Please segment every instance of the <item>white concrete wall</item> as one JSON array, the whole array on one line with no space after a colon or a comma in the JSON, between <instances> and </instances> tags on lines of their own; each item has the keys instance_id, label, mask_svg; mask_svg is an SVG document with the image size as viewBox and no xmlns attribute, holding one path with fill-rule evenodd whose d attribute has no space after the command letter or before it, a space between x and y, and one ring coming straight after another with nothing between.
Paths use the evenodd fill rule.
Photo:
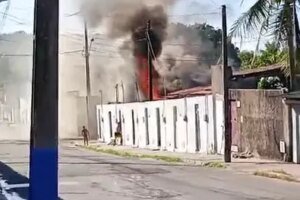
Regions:
<instances>
[{"instance_id":1,"label":"white concrete wall","mask_svg":"<svg viewBox=\"0 0 300 200\"><path fill-rule=\"evenodd\" d=\"M297 164L300 164L300 105L293 105L292 110L292 120L293 132L293 162Z\"/></svg>"},{"instance_id":2,"label":"white concrete wall","mask_svg":"<svg viewBox=\"0 0 300 200\"><path fill-rule=\"evenodd\" d=\"M216 125L217 143L217 153L220 154L224 154L225 142L225 138L224 121L224 101L222 100L216 100L216 111L215 109L216 115Z\"/></svg>"},{"instance_id":3,"label":"white concrete wall","mask_svg":"<svg viewBox=\"0 0 300 200\"><path fill-rule=\"evenodd\" d=\"M116 129L119 118L119 111L121 112L122 124L122 130L124 142L124 145L134 146L141 148L160 149L170 151L196 153L196 132L197 134L195 107L197 104L199 108L199 149L198 153L214 153L215 145L219 146L217 151L221 151L222 137L222 132L220 123L222 123L222 119L219 114L218 120L219 128L215 131L213 115L213 99L211 95L208 96L203 96L171 100L165 100L149 102L122 104L98 105L97 110L98 134L102 133L101 141L107 143L110 141L110 137L109 112L111 112L112 118L112 126L113 136ZM149 145L147 141L146 120L148 120L149 140ZM135 145L133 143L133 126L135 126ZM218 113L222 113L222 108L217 102ZM177 120L175 124L174 113L177 109ZM145 116L145 109L148 109L148 116ZM134 124L132 120L132 111L134 114ZM159 145L159 131L160 133L160 147ZM159 110L159 120L157 116ZM218 144L214 144L216 140Z\"/></svg>"}]
</instances>

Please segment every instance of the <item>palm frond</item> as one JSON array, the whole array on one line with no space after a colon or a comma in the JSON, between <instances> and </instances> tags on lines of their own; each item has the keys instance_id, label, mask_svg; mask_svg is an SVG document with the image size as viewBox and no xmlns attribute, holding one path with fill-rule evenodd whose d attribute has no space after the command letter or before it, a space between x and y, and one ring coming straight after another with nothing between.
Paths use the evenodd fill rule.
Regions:
<instances>
[{"instance_id":1,"label":"palm frond","mask_svg":"<svg viewBox=\"0 0 300 200\"><path fill-rule=\"evenodd\" d=\"M270 5L270 0L258 0L248 11L242 14L242 16L237 19L234 23L230 31L229 35L233 36L234 37L244 35L244 36L253 34L253 31L258 31L259 27L268 16L270 13L270 9L269 11Z\"/></svg>"},{"instance_id":2,"label":"palm frond","mask_svg":"<svg viewBox=\"0 0 300 200\"><path fill-rule=\"evenodd\" d=\"M286 5L284 5L279 8L277 13L273 16L273 18L272 22L269 27L271 35L275 36L274 37L274 40L278 42L278 43L282 42L286 43L285 42L287 39L288 29L288 25L289 21L288 18L288 13Z\"/></svg>"},{"instance_id":3,"label":"palm frond","mask_svg":"<svg viewBox=\"0 0 300 200\"><path fill-rule=\"evenodd\" d=\"M295 29L296 35L296 40L298 50L300 47L300 28L298 16L297 12L294 14L296 15L295 18L295 25L296 31ZM299 1L300 3L300 0Z\"/></svg>"}]
</instances>

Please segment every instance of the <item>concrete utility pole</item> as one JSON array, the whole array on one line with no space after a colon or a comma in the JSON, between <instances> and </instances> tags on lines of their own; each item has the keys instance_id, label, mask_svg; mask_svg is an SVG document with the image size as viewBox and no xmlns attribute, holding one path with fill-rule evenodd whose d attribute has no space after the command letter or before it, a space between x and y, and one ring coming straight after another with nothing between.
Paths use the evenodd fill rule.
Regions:
<instances>
[{"instance_id":1,"label":"concrete utility pole","mask_svg":"<svg viewBox=\"0 0 300 200\"><path fill-rule=\"evenodd\" d=\"M58 56L59 20L59 0L46 1L44 0L35 0L34 21L33 63L32 94L31 130L30 135L30 177L29 200L54 200L58 199Z\"/></svg>"},{"instance_id":2,"label":"concrete utility pole","mask_svg":"<svg viewBox=\"0 0 300 200\"><path fill-rule=\"evenodd\" d=\"M222 45L223 67L223 90L224 110L224 124L225 138L224 161L227 162L231 162L231 145L232 141L231 130L231 110L230 105L231 103L229 97L229 80L230 76L228 66L228 59L227 30L227 22L226 7L224 4L222 7L222 39L223 47Z\"/></svg>"},{"instance_id":3,"label":"concrete utility pole","mask_svg":"<svg viewBox=\"0 0 300 200\"><path fill-rule=\"evenodd\" d=\"M296 1L294 1L292 5L293 7L292 6L293 11L292 12L293 16L292 21L292 33L291 37L293 38L293 45L292 47L293 55L292 59L294 59L292 68L291 73L291 90L299 90L299 83L297 83L296 73L298 65L297 53L298 49L297 40L296 23L297 19L296 20L297 15L296 6Z\"/></svg>"},{"instance_id":4,"label":"concrete utility pole","mask_svg":"<svg viewBox=\"0 0 300 200\"><path fill-rule=\"evenodd\" d=\"M103 109L103 94L102 90L99 90L100 98L101 109L102 107Z\"/></svg>"},{"instance_id":5,"label":"concrete utility pole","mask_svg":"<svg viewBox=\"0 0 300 200\"><path fill-rule=\"evenodd\" d=\"M87 121L87 126L89 129L90 125L90 115L89 117L90 110L89 112L90 106L91 89L90 72L90 64L89 60L90 56L90 50L88 50L92 47L89 47L88 32L87 23L88 22L84 21L84 28L85 46L85 52L86 70L86 88L87 94L86 99L86 103Z\"/></svg>"},{"instance_id":6,"label":"concrete utility pole","mask_svg":"<svg viewBox=\"0 0 300 200\"><path fill-rule=\"evenodd\" d=\"M139 102L140 102L140 98L141 100L140 95L138 83L136 80L135 82L136 96L136 101Z\"/></svg>"},{"instance_id":7,"label":"concrete utility pole","mask_svg":"<svg viewBox=\"0 0 300 200\"><path fill-rule=\"evenodd\" d=\"M119 84L116 84L115 87L116 103L119 103Z\"/></svg>"},{"instance_id":8,"label":"concrete utility pole","mask_svg":"<svg viewBox=\"0 0 300 200\"><path fill-rule=\"evenodd\" d=\"M122 80L121 82L122 96L122 102L125 103L125 90L124 85Z\"/></svg>"},{"instance_id":9,"label":"concrete utility pole","mask_svg":"<svg viewBox=\"0 0 300 200\"><path fill-rule=\"evenodd\" d=\"M147 24L146 36L148 52L148 66L149 76L148 74L149 82L149 91L148 93L149 97L149 101L152 101L153 99L153 73L152 52L150 33L151 27L151 21L149 20Z\"/></svg>"}]
</instances>

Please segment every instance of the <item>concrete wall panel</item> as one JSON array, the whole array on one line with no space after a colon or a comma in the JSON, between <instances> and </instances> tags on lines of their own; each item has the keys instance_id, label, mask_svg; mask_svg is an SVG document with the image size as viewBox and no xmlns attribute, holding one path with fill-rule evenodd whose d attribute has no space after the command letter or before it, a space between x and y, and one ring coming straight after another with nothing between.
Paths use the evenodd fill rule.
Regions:
<instances>
[{"instance_id":1,"label":"concrete wall panel","mask_svg":"<svg viewBox=\"0 0 300 200\"><path fill-rule=\"evenodd\" d=\"M110 121L109 117L111 114L111 124L113 135L117 126L117 122L120 118L119 113L121 113L122 129L124 145L131 146L135 146L141 148L159 149L169 151L197 153L212 153L214 148L216 139L220 144L221 136L215 138L214 133L215 132L213 114L213 100L212 96L202 96L198 97L194 97L172 100L164 100L158 101L123 104L97 106L98 135L101 128L103 137L101 141L108 143L110 140ZM219 126L221 127L222 120L219 119ZM217 109L221 109L223 108L217 105ZM132 120L132 112L134 116ZM221 113L222 109L218 112ZM99 118L101 119L99 123Z\"/></svg>"}]
</instances>

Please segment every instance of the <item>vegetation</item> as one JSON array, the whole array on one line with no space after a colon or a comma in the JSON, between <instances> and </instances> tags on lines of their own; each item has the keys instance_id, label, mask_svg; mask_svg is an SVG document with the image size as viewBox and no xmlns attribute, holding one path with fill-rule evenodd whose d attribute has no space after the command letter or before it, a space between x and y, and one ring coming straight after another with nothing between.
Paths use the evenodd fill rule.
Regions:
<instances>
[{"instance_id":1,"label":"vegetation","mask_svg":"<svg viewBox=\"0 0 300 200\"><path fill-rule=\"evenodd\" d=\"M255 33L264 34L268 34L274 36L275 41L277 41L285 46L289 35L292 29L293 15L293 4L300 3L300 0L257 0L249 9L248 11L244 13L237 19L232 27L231 32L231 36L251 36ZM298 19L296 10L296 33L297 43L300 43L300 32Z\"/></svg>"},{"instance_id":2,"label":"vegetation","mask_svg":"<svg viewBox=\"0 0 300 200\"><path fill-rule=\"evenodd\" d=\"M258 83L258 89L280 89L284 87L284 86L281 81L278 77L269 77L267 78L263 77L263 79L262 77Z\"/></svg>"},{"instance_id":3,"label":"vegetation","mask_svg":"<svg viewBox=\"0 0 300 200\"><path fill-rule=\"evenodd\" d=\"M275 42L269 42L265 44L265 49L257 53L257 54L253 51L243 51L239 54L241 61L241 67L244 69L250 69L267 66L275 64L281 64L282 66L286 66L287 64L288 53L286 49L283 49L278 46Z\"/></svg>"},{"instance_id":4,"label":"vegetation","mask_svg":"<svg viewBox=\"0 0 300 200\"><path fill-rule=\"evenodd\" d=\"M275 47L279 47L285 49L289 46L288 43L289 36L291 36L293 24L293 10L294 4L299 4L300 0L256 0L256 2L250 7L248 11L242 14L235 22L231 29L230 35L234 37L234 36L238 36L243 38L248 37L252 37L254 34L259 34L258 44L260 41L260 37L263 35L274 37L273 38L275 42L276 40ZM244 60L244 65L249 67L253 67L255 62L257 62L258 66L269 63L270 61L274 62L280 62L283 60L288 64L288 57L286 51L282 50L281 54L277 51L271 52L272 56L268 54L261 54L260 59L249 59L253 53L249 52L245 52L240 55ZM299 50L300 38L300 31L297 11L296 10L295 28L297 49ZM299 52L298 54L299 58L300 58ZM271 60L270 59L273 56Z\"/></svg>"},{"instance_id":5,"label":"vegetation","mask_svg":"<svg viewBox=\"0 0 300 200\"><path fill-rule=\"evenodd\" d=\"M226 165L224 163L220 162L205 162L207 163L203 163L202 166L205 167L212 168L225 169L226 167Z\"/></svg>"},{"instance_id":6,"label":"vegetation","mask_svg":"<svg viewBox=\"0 0 300 200\"><path fill-rule=\"evenodd\" d=\"M267 170L265 171L258 171L254 172L255 177L256 176L260 176L269 178L278 179L291 182L298 182L298 180L290 174L282 170Z\"/></svg>"},{"instance_id":7,"label":"vegetation","mask_svg":"<svg viewBox=\"0 0 300 200\"><path fill-rule=\"evenodd\" d=\"M108 148L103 148L96 146L90 146L86 147L84 146L80 146L87 148L87 149L102 153L113 155L121 157L131 158L144 159L151 159L158 160L170 163L182 163L183 161L181 158L169 156L165 156L148 154L138 154L133 152L121 150L119 150Z\"/></svg>"}]
</instances>

